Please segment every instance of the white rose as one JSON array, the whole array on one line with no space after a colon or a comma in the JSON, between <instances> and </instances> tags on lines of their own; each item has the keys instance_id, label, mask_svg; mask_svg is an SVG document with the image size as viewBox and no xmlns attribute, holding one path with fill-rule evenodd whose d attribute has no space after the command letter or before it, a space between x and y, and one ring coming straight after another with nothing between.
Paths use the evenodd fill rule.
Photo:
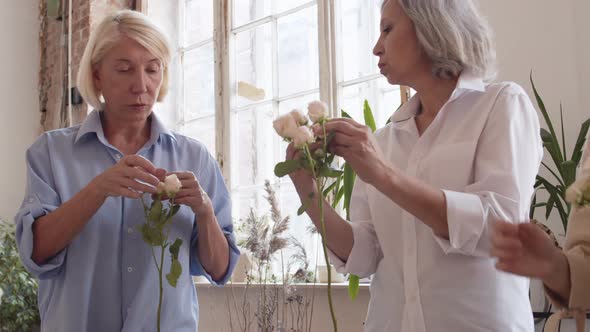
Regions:
<instances>
[{"instance_id":1,"label":"white rose","mask_svg":"<svg viewBox=\"0 0 590 332\"><path fill-rule=\"evenodd\" d=\"M306 143L310 144L314 142L315 142L315 138L310 128L305 126L302 126L297 128L292 138L293 138L293 142L296 148L302 148Z\"/></svg>"},{"instance_id":2,"label":"white rose","mask_svg":"<svg viewBox=\"0 0 590 332\"><path fill-rule=\"evenodd\" d=\"M298 126L296 121L294 117L289 113L282 116L273 121L273 126L278 135L284 138L293 138L293 135L296 130Z\"/></svg>"},{"instance_id":3,"label":"white rose","mask_svg":"<svg viewBox=\"0 0 590 332\"><path fill-rule=\"evenodd\" d=\"M319 122L321 120L326 118L328 114L328 108L326 104L320 101L313 101L308 104L308 115L312 122L315 123Z\"/></svg>"},{"instance_id":4,"label":"white rose","mask_svg":"<svg viewBox=\"0 0 590 332\"><path fill-rule=\"evenodd\" d=\"M298 126L302 126L307 124L308 123L308 119L307 118L303 112L297 109L293 109L289 114L293 117L296 122Z\"/></svg>"},{"instance_id":5,"label":"white rose","mask_svg":"<svg viewBox=\"0 0 590 332\"><path fill-rule=\"evenodd\" d=\"M166 177L164 181L165 182L160 182L157 187L157 190L156 188L158 194L166 193L169 197L172 197L176 195L180 190L182 186L182 185L176 174L172 174L167 176Z\"/></svg>"}]
</instances>

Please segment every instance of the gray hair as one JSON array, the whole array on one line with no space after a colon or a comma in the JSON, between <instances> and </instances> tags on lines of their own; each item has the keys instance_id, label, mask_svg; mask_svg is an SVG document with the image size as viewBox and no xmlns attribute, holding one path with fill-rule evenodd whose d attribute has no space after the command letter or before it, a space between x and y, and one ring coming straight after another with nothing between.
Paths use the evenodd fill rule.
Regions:
<instances>
[{"instance_id":1,"label":"gray hair","mask_svg":"<svg viewBox=\"0 0 590 332\"><path fill-rule=\"evenodd\" d=\"M487 21L480 13L473 0L397 0L402 9L414 24L418 40L423 50L433 63L433 75L439 78L450 79L457 77L465 70L481 77L486 81L492 81L496 75L496 55L492 31ZM389 1L383 0L382 8Z\"/></svg>"}]
</instances>

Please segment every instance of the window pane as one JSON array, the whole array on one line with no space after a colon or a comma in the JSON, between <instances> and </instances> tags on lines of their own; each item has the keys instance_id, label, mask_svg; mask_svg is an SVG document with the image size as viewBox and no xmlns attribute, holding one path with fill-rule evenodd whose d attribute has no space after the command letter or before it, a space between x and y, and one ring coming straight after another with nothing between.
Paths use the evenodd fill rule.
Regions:
<instances>
[{"instance_id":1,"label":"window pane","mask_svg":"<svg viewBox=\"0 0 590 332\"><path fill-rule=\"evenodd\" d=\"M279 95L284 96L303 91L319 87L318 53L317 24L317 5L309 8L302 10L278 20L278 51L279 73Z\"/></svg>"},{"instance_id":2,"label":"window pane","mask_svg":"<svg viewBox=\"0 0 590 332\"><path fill-rule=\"evenodd\" d=\"M185 0L185 5L184 20L185 24L184 31L184 47L213 37L213 20L214 16L213 7L213 0Z\"/></svg>"},{"instance_id":3,"label":"window pane","mask_svg":"<svg viewBox=\"0 0 590 332\"><path fill-rule=\"evenodd\" d=\"M185 122L202 116L214 114L215 109L214 80L214 67L213 42L204 46L185 53L183 62L184 74L184 92L185 114Z\"/></svg>"},{"instance_id":4,"label":"window pane","mask_svg":"<svg viewBox=\"0 0 590 332\"><path fill-rule=\"evenodd\" d=\"M271 14L271 10L272 0L233 0L233 26L234 28L248 23L269 15Z\"/></svg>"},{"instance_id":5,"label":"window pane","mask_svg":"<svg viewBox=\"0 0 590 332\"><path fill-rule=\"evenodd\" d=\"M179 31L180 31L178 15L180 2L176 1L149 1L148 10L148 15L150 19L154 21L155 24L163 30L169 40L174 51L179 47Z\"/></svg>"},{"instance_id":6,"label":"window pane","mask_svg":"<svg viewBox=\"0 0 590 332\"><path fill-rule=\"evenodd\" d=\"M300 6L309 3L316 3L316 1L314 0L313 1L307 0L291 0L287 1L276 1L276 13L279 14L283 12Z\"/></svg>"},{"instance_id":7,"label":"window pane","mask_svg":"<svg viewBox=\"0 0 590 332\"><path fill-rule=\"evenodd\" d=\"M318 92L300 97L288 99L283 101L279 103L279 114L284 114L289 112L293 110L293 109L297 109L301 110L305 114L307 114L307 106L309 102L319 99L319 93Z\"/></svg>"},{"instance_id":8,"label":"window pane","mask_svg":"<svg viewBox=\"0 0 590 332\"><path fill-rule=\"evenodd\" d=\"M215 125L215 119L214 115L209 117L203 118L196 120L190 122L182 126L180 133L187 136L198 140L204 143L210 153L215 157L215 138L216 134Z\"/></svg>"},{"instance_id":9,"label":"window pane","mask_svg":"<svg viewBox=\"0 0 590 332\"><path fill-rule=\"evenodd\" d=\"M237 82L242 82L246 83L252 88L261 89L264 91L265 99L272 98L272 40L271 23L237 34L235 41L235 49L236 77L237 81L235 86L237 90ZM236 96L236 106L239 107L255 102L251 98L247 98Z\"/></svg>"},{"instance_id":10,"label":"window pane","mask_svg":"<svg viewBox=\"0 0 590 332\"><path fill-rule=\"evenodd\" d=\"M390 85L385 78L381 78L349 86L342 89L341 105L339 109L343 109L356 121L364 124L363 109L364 100L367 99L374 115L377 128L383 127L391 116L401 103L399 86Z\"/></svg>"},{"instance_id":11,"label":"window pane","mask_svg":"<svg viewBox=\"0 0 590 332\"><path fill-rule=\"evenodd\" d=\"M337 32L339 43L338 56L340 57L339 62L340 72L344 81L354 79L379 72L377 65L378 61L377 57L373 55L373 47L379 36L380 8L381 1L371 0L344 0L338 1L337 10Z\"/></svg>"},{"instance_id":12,"label":"window pane","mask_svg":"<svg viewBox=\"0 0 590 332\"><path fill-rule=\"evenodd\" d=\"M277 154L280 142L280 137L275 133L272 123L274 119L272 106L270 103L266 105L238 112L233 114L235 121L233 121L234 130L232 130L232 154L234 158L232 161L232 175L233 183L241 187L245 186L260 185L264 184L265 180L273 180L274 176L275 155Z\"/></svg>"}]
</instances>

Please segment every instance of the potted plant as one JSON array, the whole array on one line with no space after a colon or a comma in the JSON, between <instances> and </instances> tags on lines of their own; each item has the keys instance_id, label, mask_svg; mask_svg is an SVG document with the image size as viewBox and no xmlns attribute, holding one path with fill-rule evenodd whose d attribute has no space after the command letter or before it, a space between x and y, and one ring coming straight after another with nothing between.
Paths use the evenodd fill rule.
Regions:
<instances>
[{"instance_id":1,"label":"potted plant","mask_svg":"<svg viewBox=\"0 0 590 332\"><path fill-rule=\"evenodd\" d=\"M0 299L0 332L17 331L34 331L38 330L40 323L40 318L38 309L37 298L38 283L36 279L31 276L21 263L16 246L15 233L15 225L4 221L0 220L0 288L2 295Z\"/></svg>"}]
</instances>

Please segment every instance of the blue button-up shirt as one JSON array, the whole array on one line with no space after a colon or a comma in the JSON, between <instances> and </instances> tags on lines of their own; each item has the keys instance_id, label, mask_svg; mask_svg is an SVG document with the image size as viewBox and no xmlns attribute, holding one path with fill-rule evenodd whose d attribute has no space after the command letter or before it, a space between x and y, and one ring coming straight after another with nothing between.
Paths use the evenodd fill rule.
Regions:
<instances>
[{"instance_id":1,"label":"blue button-up shirt","mask_svg":"<svg viewBox=\"0 0 590 332\"><path fill-rule=\"evenodd\" d=\"M39 306L42 323L42 331L67 332L155 331L159 292L158 285L158 273L152 257L151 248L144 242L136 227L145 221L141 200L110 196L68 246L44 264L38 265L31 258L33 247L32 226L36 218L49 213L74 196L94 178L117 163L123 154L105 139L99 111L93 111L81 125L45 133L28 149L26 157L28 182L24 201L16 217L17 229L17 242L22 262L31 273L39 278ZM222 285L227 282L239 256L233 233L230 197L217 164L202 143L166 129L156 115L152 113L151 138L137 154L149 160L156 166L171 171L192 171L212 201L217 220L230 245L230 264L227 274L219 281L215 282L202 267L196 254L198 230L194 214L189 207L183 205L172 221L169 237L170 242L179 237L184 240L178 257L184 269L175 289L165 281L162 314L162 331L197 332L198 310L197 294L190 275L203 275L215 284ZM166 251L163 271L168 272L171 259Z\"/></svg>"}]
</instances>

